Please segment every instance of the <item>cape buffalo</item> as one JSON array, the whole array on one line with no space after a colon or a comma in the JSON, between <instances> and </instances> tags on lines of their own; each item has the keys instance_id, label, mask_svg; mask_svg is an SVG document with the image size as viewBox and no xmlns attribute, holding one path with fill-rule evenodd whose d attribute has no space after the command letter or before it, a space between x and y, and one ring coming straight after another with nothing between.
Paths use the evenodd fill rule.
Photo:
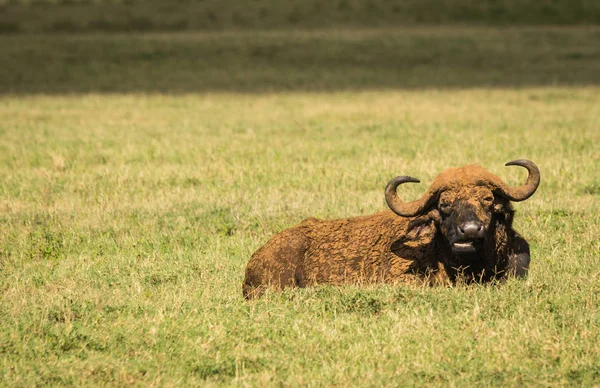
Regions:
<instances>
[{"instance_id":1,"label":"cape buffalo","mask_svg":"<svg viewBox=\"0 0 600 388\"><path fill-rule=\"evenodd\" d=\"M398 186L404 183L420 181L408 176L399 176L390 181L384 191L389 210L366 216L331 220L308 219L274 236L262 247L254 253L247 266L243 286L243 297L250 299L260 296L266 288L303 287L315 284L361 284L379 282L454 282L458 280L486 282L513 276L524 277L527 273L530 261L529 244L512 227L514 211L510 203L526 200L536 191L540 182L540 174L536 164L527 160L516 160L505 164L525 167L529 173L526 183L517 187L509 187L498 177L480 166L474 165L448 169L439 174L422 197L412 202L403 202L396 193Z\"/></svg>"}]
</instances>

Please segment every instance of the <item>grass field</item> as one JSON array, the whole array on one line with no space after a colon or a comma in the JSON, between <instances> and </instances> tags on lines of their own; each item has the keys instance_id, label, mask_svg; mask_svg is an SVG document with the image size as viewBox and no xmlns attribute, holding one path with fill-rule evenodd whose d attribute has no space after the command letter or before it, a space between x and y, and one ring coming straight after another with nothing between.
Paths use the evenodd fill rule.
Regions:
<instances>
[{"instance_id":1,"label":"grass field","mask_svg":"<svg viewBox=\"0 0 600 388\"><path fill-rule=\"evenodd\" d=\"M46 36L30 35L0 37L0 111L0 385L115 385L164 386L199 385L536 386L599 385L600 377L600 34L596 28L486 30L459 27L323 32L233 32L194 34ZM383 189L390 178L402 174L419 177L423 183L401 189L405 198L417 198L441 169L471 163L482 164L512 185L524 181L527 172L503 164L517 158L529 158L539 165L543 184L530 200L517 204L516 227L532 244L532 266L528 279L498 286L416 287L319 287L274 293L249 304L240 296L245 262L271 235L310 216L333 218L365 214L385 209Z\"/></svg>"},{"instance_id":2,"label":"grass field","mask_svg":"<svg viewBox=\"0 0 600 388\"><path fill-rule=\"evenodd\" d=\"M524 28L490 29L466 27L416 27L408 29L358 29L302 31L284 30L264 32L251 31L195 33L26 35L26 34L2 37L0 84L0 94L145 93L163 93L230 92L259 93L301 91L326 92L330 91L462 88L576 86L600 86L600 27Z\"/></svg>"},{"instance_id":3,"label":"grass field","mask_svg":"<svg viewBox=\"0 0 600 388\"><path fill-rule=\"evenodd\" d=\"M297 28L326 28L391 27L425 25L447 25L464 24L484 26L531 25L600 25L600 2L588 0L407 0L400 1L380 0L257 0L249 1L225 0L0 0L0 33L107 32L186 31L236 29L256 29L265 30Z\"/></svg>"}]
</instances>

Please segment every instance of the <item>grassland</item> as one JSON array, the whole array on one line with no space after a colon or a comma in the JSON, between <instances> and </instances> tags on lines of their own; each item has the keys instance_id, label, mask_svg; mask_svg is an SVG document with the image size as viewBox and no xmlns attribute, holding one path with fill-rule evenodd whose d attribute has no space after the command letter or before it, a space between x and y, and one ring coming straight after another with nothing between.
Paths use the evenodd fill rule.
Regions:
<instances>
[{"instance_id":1,"label":"grassland","mask_svg":"<svg viewBox=\"0 0 600 388\"><path fill-rule=\"evenodd\" d=\"M233 32L193 34L47 36L27 35L2 37L0 89L0 385L241 385L343 385L559 386L600 384L600 119L599 30L591 28L486 30L468 28L386 29L327 32ZM526 172L502 166L506 161L523 157L536 161L542 172L542 185L533 198L517 205L516 228L529 239L533 251L530 278L497 286L430 288L375 286L291 290L247 304L241 297L242 272L250 255L274 233L309 216L328 218L365 214L384 209L383 188L390 178L401 173L416 176L424 183L403 189L407 198L416 198L442 168L470 163L482 164L513 185L523 180Z\"/></svg>"},{"instance_id":2,"label":"grassland","mask_svg":"<svg viewBox=\"0 0 600 388\"><path fill-rule=\"evenodd\" d=\"M202 92L226 92L263 93L289 91L329 91L461 88L560 86L600 86L600 28L590 27L492 29L465 27L416 27L408 29L384 29L293 31L285 30L262 32L253 31L192 33L118 34L16 35L3 37L1 55L3 67L0 73L0 93L13 94L129 93L135 92L176 94Z\"/></svg>"},{"instance_id":3,"label":"grassland","mask_svg":"<svg viewBox=\"0 0 600 388\"><path fill-rule=\"evenodd\" d=\"M0 0L0 33L111 32L186 31L236 29L258 29L265 30L297 28L322 28L391 27L425 25L450 25L463 24L484 26L529 25L600 25L600 5L597 1L583 0L407 0L400 1L378 0L289 0L285 1L271 0L240 1L236 0L178 0L174 1L156 0Z\"/></svg>"}]
</instances>

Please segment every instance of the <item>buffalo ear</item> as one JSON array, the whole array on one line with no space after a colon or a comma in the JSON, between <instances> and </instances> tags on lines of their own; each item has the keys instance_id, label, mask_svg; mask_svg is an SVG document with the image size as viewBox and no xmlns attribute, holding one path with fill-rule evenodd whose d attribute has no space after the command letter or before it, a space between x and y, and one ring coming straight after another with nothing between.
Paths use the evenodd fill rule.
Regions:
<instances>
[{"instance_id":1,"label":"buffalo ear","mask_svg":"<svg viewBox=\"0 0 600 388\"><path fill-rule=\"evenodd\" d=\"M494 203L493 208L493 212L496 213L503 213L511 209L509 201L503 197L499 196L497 196Z\"/></svg>"},{"instance_id":2,"label":"buffalo ear","mask_svg":"<svg viewBox=\"0 0 600 388\"><path fill-rule=\"evenodd\" d=\"M512 227L513 220L515 211L512 206L511 202L507 199L502 198L497 200L497 201L493 206L493 216L498 220L509 227Z\"/></svg>"},{"instance_id":3,"label":"buffalo ear","mask_svg":"<svg viewBox=\"0 0 600 388\"><path fill-rule=\"evenodd\" d=\"M418 237L424 232L429 230L433 228L441 222L441 217L438 210L434 208L427 213L424 214L411 220L408 226L407 230L407 234L413 236Z\"/></svg>"}]
</instances>

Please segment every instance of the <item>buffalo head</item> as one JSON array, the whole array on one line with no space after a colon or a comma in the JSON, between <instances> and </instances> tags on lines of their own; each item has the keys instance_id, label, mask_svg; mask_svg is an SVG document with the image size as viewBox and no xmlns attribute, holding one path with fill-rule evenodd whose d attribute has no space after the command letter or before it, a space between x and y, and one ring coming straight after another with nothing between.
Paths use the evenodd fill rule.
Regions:
<instances>
[{"instance_id":1,"label":"buffalo head","mask_svg":"<svg viewBox=\"0 0 600 388\"><path fill-rule=\"evenodd\" d=\"M487 238L493 233L487 233L493 228L503 225L511 228L513 211L509 201L522 201L530 197L536 190L540 182L540 174L536 164L527 160L516 160L505 164L525 167L529 173L526 184L516 187L509 187L498 177L480 166L472 165L459 168L448 169L439 174L425 194L418 200L411 202L403 202L395 192L400 184L420 181L408 176L399 176L390 181L386 188L386 201L391 210L402 217L417 217L427 214L429 219L433 219L454 255L470 254L479 251L485 244Z\"/></svg>"}]
</instances>

